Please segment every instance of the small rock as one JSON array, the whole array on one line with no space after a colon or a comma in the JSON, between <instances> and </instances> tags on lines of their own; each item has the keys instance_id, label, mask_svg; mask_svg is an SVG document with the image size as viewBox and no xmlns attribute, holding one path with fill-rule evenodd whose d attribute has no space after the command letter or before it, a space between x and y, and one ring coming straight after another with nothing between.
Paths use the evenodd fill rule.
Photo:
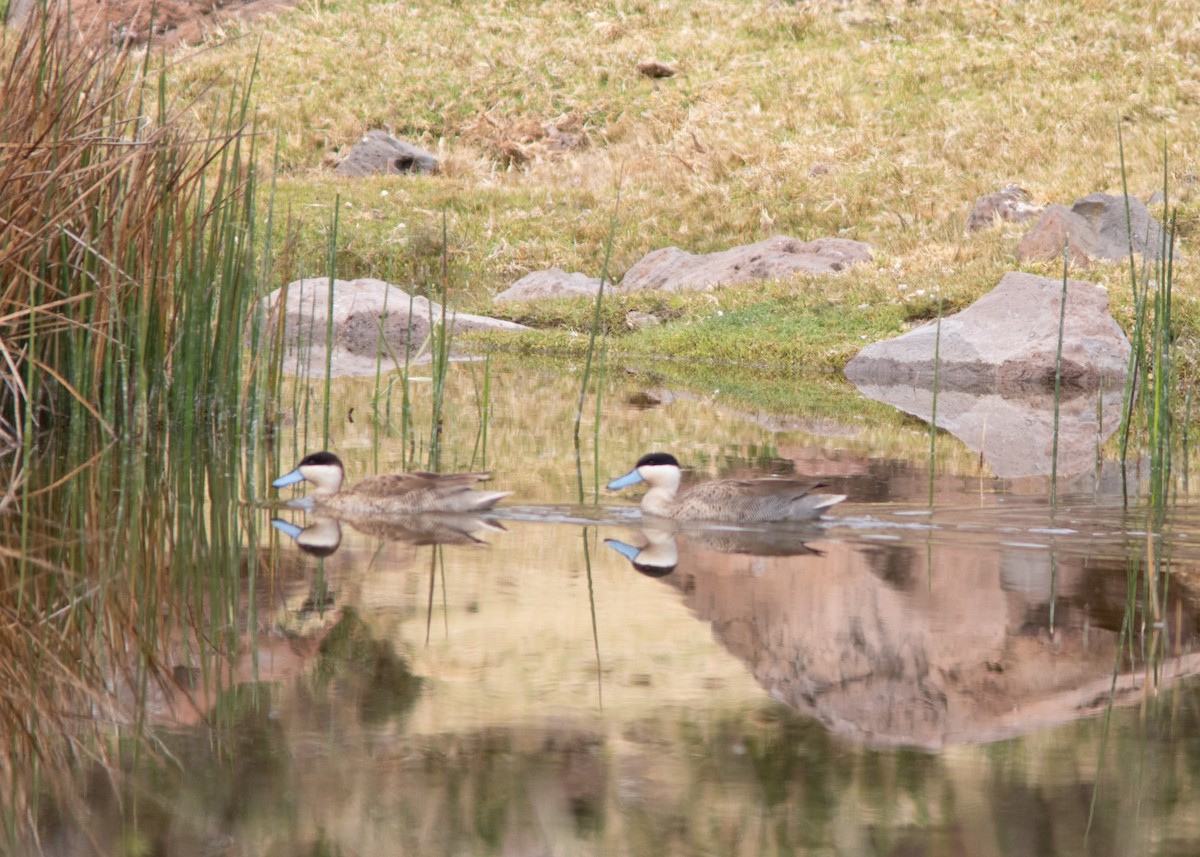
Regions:
<instances>
[{"instance_id":1,"label":"small rock","mask_svg":"<svg viewBox=\"0 0 1200 857\"><path fill-rule=\"evenodd\" d=\"M653 326L657 326L661 324L660 319L652 314L634 310L627 313L625 317L625 325L632 330L638 330Z\"/></svg>"},{"instance_id":2,"label":"small rock","mask_svg":"<svg viewBox=\"0 0 1200 857\"><path fill-rule=\"evenodd\" d=\"M557 267L531 272L514 283L509 288L493 297L493 301L513 301L547 299L570 297L595 297L600 285L600 278L591 278L579 272L568 273Z\"/></svg>"},{"instance_id":3,"label":"small rock","mask_svg":"<svg viewBox=\"0 0 1200 857\"><path fill-rule=\"evenodd\" d=\"M653 78L658 79L671 77L677 74L677 70L672 66L664 62L652 60L648 60L637 63L637 69L642 75Z\"/></svg>"},{"instance_id":4,"label":"small rock","mask_svg":"<svg viewBox=\"0 0 1200 857\"><path fill-rule=\"evenodd\" d=\"M350 148L347 154L335 168L335 172L341 175L357 177L384 174L420 173L427 174L437 173L440 167L437 157L428 151L396 139L383 130L372 130Z\"/></svg>"},{"instance_id":5,"label":"small rock","mask_svg":"<svg viewBox=\"0 0 1200 857\"><path fill-rule=\"evenodd\" d=\"M797 272L824 274L841 271L872 258L871 248L865 243L843 238L821 238L807 242L785 236L776 236L763 241L707 254L693 254L675 247L663 248L649 253L631 267L615 290L622 292L649 289L673 292L709 290L717 286L753 280L779 279Z\"/></svg>"},{"instance_id":6,"label":"small rock","mask_svg":"<svg viewBox=\"0 0 1200 857\"><path fill-rule=\"evenodd\" d=\"M979 199L975 204L968 218L967 227L969 231L977 231L992 227L1001 222L1021 222L1032 219L1041 213L1042 208L1031 203L1028 192L1015 184L1009 184L1000 190L989 194Z\"/></svg>"}]
</instances>

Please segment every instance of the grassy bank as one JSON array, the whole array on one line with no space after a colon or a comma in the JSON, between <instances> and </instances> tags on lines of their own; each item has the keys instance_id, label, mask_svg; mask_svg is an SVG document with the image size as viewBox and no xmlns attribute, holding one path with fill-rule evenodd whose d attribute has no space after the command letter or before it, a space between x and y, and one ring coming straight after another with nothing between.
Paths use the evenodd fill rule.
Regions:
<instances>
[{"instance_id":1,"label":"grassy bank","mask_svg":"<svg viewBox=\"0 0 1200 857\"><path fill-rule=\"evenodd\" d=\"M323 272L330 204L340 194L338 275L386 277L400 283L426 283L436 266L440 211L446 208L460 305L494 312L489 298L529 271L552 266L598 274L617 186L622 193L611 266L616 277L649 250L671 245L702 253L783 233L806 239L835 234L867 241L876 249L876 262L845 274L681 298L641 295L610 306L608 322L618 334L627 309L659 311L674 324L621 341L621 351L838 366L863 342L893 334L906 320L929 317L928 295L964 306L1015 267L1016 227L968 235L963 228L973 200L1011 180L1023 184L1038 203L1069 202L1093 190L1120 191L1116 125L1123 122L1130 190L1143 198L1161 186L1164 138L1185 253L1192 246L1200 208L1195 190L1200 163L1191 133L1200 112L1200 78L1196 76L1200 4L1055 4L678 2L402 4L342 0L296 8L257 22L188 62L182 80L192 91L219 82L259 51L259 120L280 142L280 198L298 235L293 260L297 274ZM446 171L436 177L342 180L327 168L359 133L380 126L442 155ZM548 327L583 330L591 308L585 300L576 306L504 307L499 314ZM1184 266L1177 273L1177 324L1189 335L1197 331L1196 276ZM1110 287L1118 319L1131 317L1127 272L1114 264L1080 274ZM680 75L658 82L641 77L634 66L648 57L673 63ZM554 152L539 135L552 125L579 135L581 146ZM531 348L572 347L560 332L550 332ZM1058 276L1055 262L1036 272Z\"/></svg>"}]
</instances>

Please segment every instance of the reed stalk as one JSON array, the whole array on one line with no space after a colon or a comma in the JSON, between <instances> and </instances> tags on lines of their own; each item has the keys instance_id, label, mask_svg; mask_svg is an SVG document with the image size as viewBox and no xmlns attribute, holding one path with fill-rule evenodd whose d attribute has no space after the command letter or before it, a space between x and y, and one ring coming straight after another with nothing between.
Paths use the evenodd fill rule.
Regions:
<instances>
[{"instance_id":1,"label":"reed stalk","mask_svg":"<svg viewBox=\"0 0 1200 857\"><path fill-rule=\"evenodd\" d=\"M478 427L470 461L467 469L474 469L476 458L480 458L480 468L486 470L487 463L488 425L490 420L491 400L490 353L485 355L484 362L482 391L475 379L475 374L472 370L472 379L475 384L474 388Z\"/></svg>"},{"instance_id":2,"label":"reed stalk","mask_svg":"<svg viewBox=\"0 0 1200 857\"><path fill-rule=\"evenodd\" d=\"M1064 239L1062 287L1060 299L1060 316L1058 326L1054 383L1051 470L1051 480L1050 504L1053 510L1057 505L1057 475L1062 368L1062 352L1065 322L1065 316L1069 281L1068 276L1069 252L1068 243Z\"/></svg>"},{"instance_id":3,"label":"reed stalk","mask_svg":"<svg viewBox=\"0 0 1200 857\"><path fill-rule=\"evenodd\" d=\"M937 404L939 381L940 359L940 340L942 316L942 300L939 295L938 304L938 312L935 333L935 345L931 405L929 449L928 502L932 507L934 501L935 479L935 462L937 423Z\"/></svg>"},{"instance_id":4,"label":"reed stalk","mask_svg":"<svg viewBox=\"0 0 1200 857\"><path fill-rule=\"evenodd\" d=\"M13 476L1 504L14 504L22 514L0 514L0 575L11 583L0 595L0 794L6 840L23 846L37 840L38 799L81 811L77 779L98 765L118 779L120 747L132 748L132 759L148 758L149 700L163 692L180 701L191 693L172 679L172 666L196 667L207 687L218 687L239 644L238 629L257 625L243 587L259 582L256 523L241 521L240 501L256 495L265 462L257 446L271 390L279 390L282 322L269 330L259 300L272 265L269 249L256 256L256 228L270 223L260 216L249 96L253 67L231 86L223 116L208 128L191 128L191 105L170 102L165 73L98 38L72 35L66 9L41 5L21 27L0 31L0 261L0 444L14 449Z\"/></svg>"},{"instance_id":5,"label":"reed stalk","mask_svg":"<svg viewBox=\"0 0 1200 857\"><path fill-rule=\"evenodd\" d=\"M590 328L588 344L581 381L577 408L573 428L573 435L579 503L584 501L580 434L582 418L598 336L600 332L604 293L618 219L621 192L618 186L614 203L613 213L610 219L610 227L605 246L605 255L603 260ZM598 429L600 414L597 410L594 437L598 437ZM598 467L597 466L595 497L599 497Z\"/></svg>"},{"instance_id":6,"label":"reed stalk","mask_svg":"<svg viewBox=\"0 0 1200 857\"><path fill-rule=\"evenodd\" d=\"M448 322L448 305L450 297L448 254L448 229L446 208L442 210L442 240L441 257L442 269L440 303L440 323L436 323L430 313L433 388L428 463L428 468L435 473L439 470L441 454L441 440L443 428L443 411L445 403L445 386L449 368L451 331Z\"/></svg>"},{"instance_id":7,"label":"reed stalk","mask_svg":"<svg viewBox=\"0 0 1200 857\"><path fill-rule=\"evenodd\" d=\"M340 204L340 195L335 195L335 201L330 220L330 228L326 259L328 282L325 342L324 403L323 412L323 441L322 448L328 449L330 445L330 420L332 397L332 359L334 343L333 333L335 293L337 239Z\"/></svg>"},{"instance_id":8,"label":"reed stalk","mask_svg":"<svg viewBox=\"0 0 1200 857\"><path fill-rule=\"evenodd\" d=\"M0 32L0 60L7 65L0 87L0 255L0 439L12 446L20 432L76 419L87 420L108 436L139 431L149 422L194 419L200 409L234 413L245 394L242 387L223 382L243 369L243 326L258 295L252 247L255 186L247 94L252 69L231 87L223 126L192 130L185 121L190 105L169 103L165 75L96 39L71 36L65 10L40 5L22 26Z\"/></svg>"}]
</instances>

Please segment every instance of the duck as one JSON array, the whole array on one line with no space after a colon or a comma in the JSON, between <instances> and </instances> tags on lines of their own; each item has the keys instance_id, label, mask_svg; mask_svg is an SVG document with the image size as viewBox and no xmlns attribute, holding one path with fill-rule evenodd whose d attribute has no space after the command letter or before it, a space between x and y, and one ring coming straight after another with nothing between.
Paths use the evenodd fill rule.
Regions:
<instances>
[{"instance_id":1,"label":"duck","mask_svg":"<svg viewBox=\"0 0 1200 857\"><path fill-rule=\"evenodd\" d=\"M644 481L650 486L640 503L642 514L685 521L706 521L732 523L760 523L816 520L827 509L846 499L846 495L812 493L818 488L824 487L824 483L807 483L800 480L770 477L743 480L723 479L700 483L680 491L682 470L677 459L669 453L656 452L643 455L628 473L608 483L608 490L618 490Z\"/></svg>"},{"instance_id":2,"label":"duck","mask_svg":"<svg viewBox=\"0 0 1200 857\"><path fill-rule=\"evenodd\" d=\"M346 475L339 456L327 451L318 451L305 456L292 471L274 480L272 486L279 489L306 480L314 486L309 495L314 509L347 515L408 515L439 512L456 513L486 511L513 492L477 490L474 486L489 479L492 474L485 472L438 474L420 471L400 474L388 474L365 478L346 490L341 489Z\"/></svg>"}]
</instances>

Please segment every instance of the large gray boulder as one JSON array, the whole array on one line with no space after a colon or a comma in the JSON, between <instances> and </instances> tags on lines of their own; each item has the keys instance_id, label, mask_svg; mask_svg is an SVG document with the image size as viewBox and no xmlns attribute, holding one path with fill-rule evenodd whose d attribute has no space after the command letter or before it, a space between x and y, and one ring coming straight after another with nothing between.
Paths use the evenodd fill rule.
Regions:
<instances>
[{"instance_id":1,"label":"large gray boulder","mask_svg":"<svg viewBox=\"0 0 1200 857\"><path fill-rule=\"evenodd\" d=\"M599 278L591 278L579 272L569 273L557 267L531 272L514 283L509 288L493 297L493 301L521 301L585 296L594 298L599 288L600 282Z\"/></svg>"},{"instance_id":2,"label":"large gray boulder","mask_svg":"<svg viewBox=\"0 0 1200 857\"><path fill-rule=\"evenodd\" d=\"M1131 237L1134 250L1152 259L1161 259L1163 234L1158 222L1143 203L1134 196L1117 196L1101 193L1094 193L1074 201L1072 211L1085 219L1095 231L1101 244L1101 258L1115 260L1128 259Z\"/></svg>"},{"instance_id":3,"label":"large gray boulder","mask_svg":"<svg viewBox=\"0 0 1200 857\"><path fill-rule=\"evenodd\" d=\"M982 456L996 476L1007 478L1047 475L1056 469L1063 477L1085 472L1095 466L1095 451L1118 426L1131 346L1108 311L1107 292L1094 284L1071 280L1068 285L1062 347L1062 379L1056 424L1054 382L1063 281L1009 272L992 291L961 312L942 319L939 346L934 322L893 339L868 346L848 364L844 373L866 397L891 405L928 422L934 419L934 352L938 349L936 424Z\"/></svg>"},{"instance_id":4,"label":"large gray boulder","mask_svg":"<svg viewBox=\"0 0 1200 857\"><path fill-rule=\"evenodd\" d=\"M430 362L430 331L442 322L442 305L411 294L380 279L333 280L332 325L332 375L373 375L379 366L385 372L404 367L406 358L416 364ZM286 300L282 305L286 349L285 370L302 375L321 376L325 375L329 325L329 279L305 277L271 293L264 299L270 322L277 325L281 299L286 289ZM453 347L453 334L480 330L524 331L530 328L512 322L448 310L446 318L451 328L452 357L460 354Z\"/></svg>"},{"instance_id":5,"label":"large gray boulder","mask_svg":"<svg viewBox=\"0 0 1200 857\"><path fill-rule=\"evenodd\" d=\"M423 173L436 173L440 167L438 159L434 154L406 142L396 139L384 130L371 130L351 147L347 154L335 167L335 172L341 175L357 177L386 174Z\"/></svg>"},{"instance_id":6,"label":"large gray boulder","mask_svg":"<svg viewBox=\"0 0 1200 857\"><path fill-rule=\"evenodd\" d=\"M707 254L692 254L673 246L650 252L631 267L615 290L626 293L639 290L682 291L707 291L719 286L748 281L778 279L799 272L825 274L844 270L857 263L868 261L872 258L871 248L865 243L843 238L822 238L807 242L785 236L776 236L763 241Z\"/></svg>"},{"instance_id":7,"label":"large gray boulder","mask_svg":"<svg viewBox=\"0 0 1200 857\"><path fill-rule=\"evenodd\" d=\"M845 374L855 384L905 384L929 387L933 383L935 346L939 357L938 388L979 393L1002 393L1053 389L1063 281L1010 271L995 288L965 310L942 319L938 345L936 324L931 322L895 338L867 346L846 365ZM1099 285L1069 279L1062 348L1062 381L1066 388L1093 390L1102 385L1114 388L1124 385L1130 351L1129 342L1108 311L1108 293Z\"/></svg>"},{"instance_id":8,"label":"large gray boulder","mask_svg":"<svg viewBox=\"0 0 1200 857\"><path fill-rule=\"evenodd\" d=\"M1062 258L1065 245L1069 264L1079 267L1087 267L1093 260L1104 258L1098 235L1086 219L1062 205L1052 205L1047 208L1038 221L1020 240L1016 252L1018 261L1024 263Z\"/></svg>"},{"instance_id":9,"label":"large gray boulder","mask_svg":"<svg viewBox=\"0 0 1200 857\"><path fill-rule=\"evenodd\" d=\"M1134 251L1150 259L1161 259L1163 232L1159 223L1141 201L1134 197L1117 196L1101 193L1094 193L1076 200L1069 210L1060 205L1049 206L1017 247L1017 258L1021 263L1062 258L1064 241L1067 245L1069 261L1073 265L1086 266L1095 261L1121 261L1128 258L1131 244Z\"/></svg>"}]
</instances>

